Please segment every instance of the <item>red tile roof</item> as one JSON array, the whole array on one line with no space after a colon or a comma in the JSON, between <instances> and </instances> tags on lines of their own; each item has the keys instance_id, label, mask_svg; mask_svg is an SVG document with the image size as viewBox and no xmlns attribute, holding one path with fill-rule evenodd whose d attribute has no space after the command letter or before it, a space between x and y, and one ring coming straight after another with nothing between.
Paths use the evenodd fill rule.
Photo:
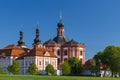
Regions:
<instances>
[{"instance_id":1,"label":"red tile roof","mask_svg":"<svg viewBox=\"0 0 120 80\"><path fill-rule=\"evenodd\" d=\"M31 49L19 47L19 46L12 44L14 45L9 45L2 49L0 49L0 55L3 56L14 56L19 58L17 59L24 59L24 57L28 56L26 57L31 56L39 56L52 57L56 57L56 58L58 57L54 55L54 53L47 48L41 47L37 47L37 46ZM49 55L44 55L48 52Z\"/></svg>"},{"instance_id":2,"label":"red tile roof","mask_svg":"<svg viewBox=\"0 0 120 80\"><path fill-rule=\"evenodd\" d=\"M52 57L58 57L54 55L54 53L47 48L41 47L34 47L34 48L29 51L31 52L28 52L26 56L45 56L45 53L48 52L51 58Z\"/></svg>"},{"instance_id":3,"label":"red tile roof","mask_svg":"<svg viewBox=\"0 0 120 80\"><path fill-rule=\"evenodd\" d=\"M9 45L2 49L0 49L0 54L6 56L14 56L18 57L23 54L25 54L25 50L22 48L14 44L13 45Z\"/></svg>"}]
</instances>

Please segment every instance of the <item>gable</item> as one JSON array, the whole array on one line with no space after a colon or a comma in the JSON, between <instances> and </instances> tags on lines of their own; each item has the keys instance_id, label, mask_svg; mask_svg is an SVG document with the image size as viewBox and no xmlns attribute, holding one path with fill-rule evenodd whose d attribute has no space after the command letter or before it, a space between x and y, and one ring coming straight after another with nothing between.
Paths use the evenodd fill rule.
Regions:
<instances>
[{"instance_id":1,"label":"gable","mask_svg":"<svg viewBox=\"0 0 120 80\"><path fill-rule=\"evenodd\" d=\"M46 51L44 54L44 56L50 56L49 52Z\"/></svg>"}]
</instances>

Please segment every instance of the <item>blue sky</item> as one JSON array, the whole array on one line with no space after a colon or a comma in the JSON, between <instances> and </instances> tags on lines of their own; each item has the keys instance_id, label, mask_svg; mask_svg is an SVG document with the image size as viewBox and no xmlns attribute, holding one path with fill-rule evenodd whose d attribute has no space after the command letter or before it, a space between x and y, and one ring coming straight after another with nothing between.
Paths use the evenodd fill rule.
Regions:
<instances>
[{"instance_id":1,"label":"blue sky","mask_svg":"<svg viewBox=\"0 0 120 80\"><path fill-rule=\"evenodd\" d=\"M32 46L33 40L35 37L35 31L37 23L39 23L40 33L40 37L43 42L47 41L47 40L56 36L56 30L57 26L56 26L59 21L60 10L61 12L62 10L63 20L63 21L65 25L65 35L70 39L74 38L73 39L79 42L84 43L85 43L86 47L86 59L92 58L94 54L95 54L99 51L102 51L106 46L111 45L120 46L120 0L0 0L0 48L2 48L8 45L9 44L16 44L19 39L19 32L21 29L21 23L22 25L22 29L24 33L24 42L25 40L27 46L30 47Z\"/></svg>"}]
</instances>

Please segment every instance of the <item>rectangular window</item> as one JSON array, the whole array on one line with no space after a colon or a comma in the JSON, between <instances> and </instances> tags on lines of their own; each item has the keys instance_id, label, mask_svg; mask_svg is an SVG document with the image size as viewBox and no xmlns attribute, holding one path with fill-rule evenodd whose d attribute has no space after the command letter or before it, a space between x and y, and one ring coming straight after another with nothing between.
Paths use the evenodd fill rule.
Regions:
<instances>
[{"instance_id":1,"label":"rectangular window","mask_svg":"<svg viewBox=\"0 0 120 80\"><path fill-rule=\"evenodd\" d=\"M46 67L49 63L48 61L45 61L45 62Z\"/></svg>"},{"instance_id":2,"label":"rectangular window","mask_svg":"<svg viewBox=\"0 0 120 80\"><path fill-rule=\"evenodd\" d=\"M60 55L60 49L58 49L57 54Z\"/></svg>"},{"instance_id":3,"label":"rectangular window","mask_svg":"<svg viewBox=\"0 0 120 80\"><path fill-rule=\"evenodd\" d=\"M25 61L25 66L27 66L27 61Z\"/></svg>"},{"instance_id":4,"label":"rectangular window","mask_svg":"<svg viewBox=\"0 0 120 80\"><path fill-rule=\"evenodd\" d=\"M72 52L73 57L75 57L75 47L73 47Z\"/></svg>"},{"instance_id":5,"label":"rectangular window","mask_svg":"<svg viewBox=\"0 0 120 80\"><path fill-rule=\"evenodd\" d=\"M82 55L82 51L80 51L80 55Z\"/></svg>"},{"instance_id":6,"label":"rectangular window","mask_svg":"<svg viewBox=\"0 0 120 80\"><path fill-rule=\"evenodd\" d=\"M67 50L64 50L64 55L67 55Z\"/></svg>"},{"instance_id":7,"label":"rectangular window","mask_svg":"<svg viewBox=\"0 0 120 80\"><path fill-rule=\"evenodd\" d=\"M41 65L41 61L39 61L39 65Z\"/></svg>"},{"instance_id":8,"label":"rectangular window","mask_svg":"<svg viewBox=\"0 0 120 80\"><path fill-rule=\"evenodd\" d=\"M60 60L60 59L59 57L57 61L59 62L57 62L59 66Z\"/></svg>"}]
</instances>

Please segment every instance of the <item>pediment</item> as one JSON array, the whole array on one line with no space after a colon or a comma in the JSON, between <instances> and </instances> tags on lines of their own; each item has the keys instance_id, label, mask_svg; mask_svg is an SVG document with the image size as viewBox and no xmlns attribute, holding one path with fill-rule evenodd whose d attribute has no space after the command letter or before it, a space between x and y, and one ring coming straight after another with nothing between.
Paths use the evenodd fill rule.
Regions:
<instances>
[{"instance_id":1,"label":"pediment","mask_svg":"<svg viewBox=\"0 0 120 80\"><path fill-rule=\"evenodd\" d=\"M50 56L49 52L46 51L44 54L44 56Z\"/></svg>"}]
</instances>

